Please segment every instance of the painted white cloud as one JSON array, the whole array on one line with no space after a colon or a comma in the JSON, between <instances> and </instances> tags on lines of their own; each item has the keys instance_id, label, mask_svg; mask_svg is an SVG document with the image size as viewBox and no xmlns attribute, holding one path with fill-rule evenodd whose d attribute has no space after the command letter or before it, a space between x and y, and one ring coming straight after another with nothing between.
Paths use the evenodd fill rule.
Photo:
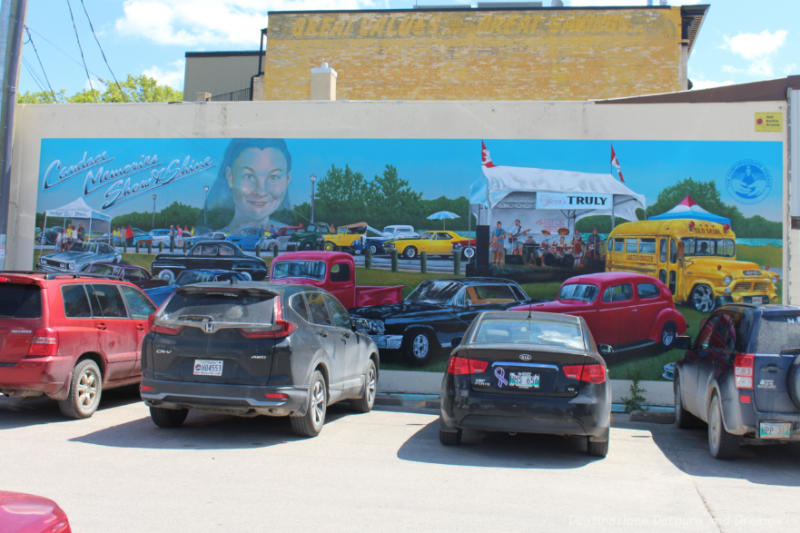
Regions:
<instances>
[{"instance_id":1,"label":"painted white cloud","mask_svg":"<svg viewBox=\"0 0 800 533\"><path fill-rule=\"evenodd\" d=\"M175 45L202 48L222 45L257 48L260 41L260 30L267 27L268 11L351 9L362 9L377 6L372 0L275 0L267 2L263 0L125 0L123 7L124 16L115 21L115 30L121 34L143 38L162 45Z\"/></svg>"},{"instance_id":2,"label":"painted white cloud","mask_svg":"<svg viewBox=\"0 0 800 533\"><path fill-rule=\"evenodd\" d=\"M168 65L167 69L163 69L156 65L144 70L143 74L156 80L159 85L166 85L177 89L182 90L184 78L185 66L183 60L178 60Z\"/></svg>"}]
</instances>

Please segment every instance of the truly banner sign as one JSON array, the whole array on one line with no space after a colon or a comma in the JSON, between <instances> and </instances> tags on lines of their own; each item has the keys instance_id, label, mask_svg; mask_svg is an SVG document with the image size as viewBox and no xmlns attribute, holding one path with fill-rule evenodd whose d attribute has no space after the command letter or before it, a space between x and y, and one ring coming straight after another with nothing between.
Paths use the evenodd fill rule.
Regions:
<instances>
[{"instance_id":1,"label":"truly banner sign","mask_svg":"<svg viewBox=\"0 0 800 533\"><path fill-rule=\"evenodd\" d=\"M604 193L582 193L578 194L572 193L537 192L536 197L536 209L591 210L601 209L606 206L610 212L612 208L612 194Z\"/></svg>"}]
</instances>

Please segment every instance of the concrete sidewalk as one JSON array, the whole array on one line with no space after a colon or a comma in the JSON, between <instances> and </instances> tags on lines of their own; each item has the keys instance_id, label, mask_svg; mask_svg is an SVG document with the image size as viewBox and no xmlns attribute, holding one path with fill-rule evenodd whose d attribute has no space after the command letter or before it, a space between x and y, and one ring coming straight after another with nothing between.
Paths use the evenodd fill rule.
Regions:
<instances>
[{"instance_id":1,"label":"concrete sidewalk","mask_svg":"<svg viewBox=\"0 0 800 533\"><path fill-rule=\"evenodd\" d=\"M398 394L415 395L439 395L443 373L435 372L386 370L380 370L378 392L384 400ZM649 406L671 407L674 405L673 388L672 382L664 381L640 381L639 386L645 389L644 395L646 399L644 403ZM611 380L613 394L612 403L623 403L622 398L630 395L631 380Z\"/></svg>"}]
</instances>

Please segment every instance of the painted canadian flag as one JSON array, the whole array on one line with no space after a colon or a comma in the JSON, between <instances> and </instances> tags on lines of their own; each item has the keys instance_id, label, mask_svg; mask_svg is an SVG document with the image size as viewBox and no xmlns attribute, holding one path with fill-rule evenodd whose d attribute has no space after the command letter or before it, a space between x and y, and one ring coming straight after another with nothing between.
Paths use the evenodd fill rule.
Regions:
<instances>
[{"instance_id":1,"label":"painted canadian flag","mask_svg":"<svg viewBox=\"0 0 800 533\"><path fill-rule=\"evenodd\" d=\"M481 152L482 162L482 166L486 168L490 168L495 167L494 163L492 162L491 157L489 151L486 146L484 141L481 141L481 146L482 154Z\"/></svg>"},{"instance_id":2,"label":"painted canadian flag","mask_svg":"<svg viewBox=\"0 0 800 533\"><path fill-rule=\"evenodd\" d=\"M611 159L610 163L616 170L618 174L620 181L624 184L624 179L621 171L621 167L618 159L616 155L612 144L611 146Z\"/></svg>"}]
</instances>

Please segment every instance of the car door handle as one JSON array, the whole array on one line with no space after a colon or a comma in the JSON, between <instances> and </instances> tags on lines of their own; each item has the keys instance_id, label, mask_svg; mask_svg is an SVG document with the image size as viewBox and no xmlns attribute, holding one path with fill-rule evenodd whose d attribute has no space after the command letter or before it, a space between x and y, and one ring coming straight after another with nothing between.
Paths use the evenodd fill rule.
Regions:
<instances>
[{"instance_id":1,"label":"car door handle","mask_svg":"<svg viewBox=\"0 0 800 533\"><path fill-rule=\"evenodd\" d=\"M143 324L138 324L137 323L136 328L138 331L143 331L145 328Z\"/></svg>"},{"instance_id":2,"label":"car door handle","mask_svg":"<svg viewBox=\"0 0 800 533\"><path fill-rule=\"evenodd\" d=\"M96 325L96 329L103 330L107 329L107 325L106 327L105 323L97 323Z\"/></svg>"}]
</instances>

